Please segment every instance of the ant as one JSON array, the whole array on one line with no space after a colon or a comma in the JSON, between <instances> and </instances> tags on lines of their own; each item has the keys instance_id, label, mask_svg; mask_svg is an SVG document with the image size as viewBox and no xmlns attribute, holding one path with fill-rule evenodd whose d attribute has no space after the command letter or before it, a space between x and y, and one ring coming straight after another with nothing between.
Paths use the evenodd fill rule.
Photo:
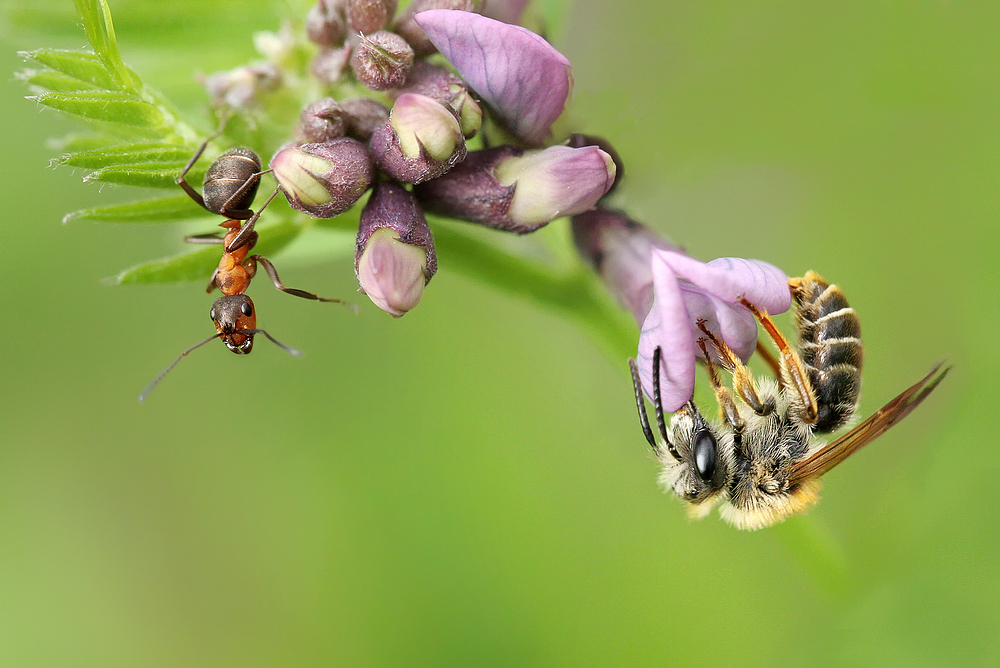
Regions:
<instances>
[{"instance_id":1,"label":"ant","mask_svg":"<svg viewBox=\"0 0 1000 668\"><path fill-rule=\"evenodd\" d=\"M217 286L224 295L213 303L210 314L217 330L216 334L185 350L138 395L140 404L157 383L185 356L197 348L220 337L229 350L237 354L249 354L252 350L254 336L259 333L293 356L302 356L301 352L279 342L265 331L256 327L256 312L252 299L245 294L259 265L263 267L275 288L288 294L317 301L343 304L357 311L357 306L339 299L322 297L306 291L286 287L280 280L274 265L266 258L258 254L248 255L258 240L258 233L252 229L262 212L280 191L278 187L256 213L251 208L262 176L271 170L261 171L261 161L255 152L245 148L234 148L223 153L210 167L206 173L203 185L204 196L192 187L185 178L212 140L221 134L225 124L223 120L223 127L203 142L179 175L177 183L195 202L208 211L228 218L219 225L227 230L221 238L217 232L186 237L185 242L223 244L223 255L211 278L206 291L210 294Z\"/></svg>"}]
</instances>

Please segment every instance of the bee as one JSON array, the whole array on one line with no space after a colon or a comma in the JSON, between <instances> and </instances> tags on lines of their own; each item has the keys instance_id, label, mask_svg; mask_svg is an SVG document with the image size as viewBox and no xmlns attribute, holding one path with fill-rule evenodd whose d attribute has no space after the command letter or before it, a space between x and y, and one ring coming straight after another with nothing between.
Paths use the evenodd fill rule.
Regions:
<instances>
[{"instance_id":1,"label":"bee","mask_svg":"<svg viewBox=\"0 0 1000 668\"><path fill-rule=\"evenodd\" d=\"M721 423L709 423L691 399L666 422L660 396L660 347L653 354L653 402L660 443L651 429L635 360L629 359L642 431L662 466L659 482L688 503L691 516L704 517L718 504L723 518L737 528L752 530L770 526L817 503L822 476L906 416L929 395L949 371L936 364L927 375L842 436L828 443L820 437L848 424L856 412L860 394L863 353L858 317L840 289L810 270L804 277L789 279L799 343L797 349L789 343L766 312L743 299L741 303L753 313L779 352L776 360L758 343L758 350L777 377L757 380L734 352L701 321L697 323L704 336L697 341L704 354L708 375L720 408ZM732 374L732 391L720 381L718 365Z\"/></svg>"}]
</instances>

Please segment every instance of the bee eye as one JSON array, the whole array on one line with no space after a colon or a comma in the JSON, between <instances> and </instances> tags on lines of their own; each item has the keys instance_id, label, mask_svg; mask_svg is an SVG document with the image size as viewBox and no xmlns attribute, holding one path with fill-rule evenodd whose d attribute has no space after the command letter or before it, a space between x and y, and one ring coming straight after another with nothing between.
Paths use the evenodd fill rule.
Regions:
<instances>
[{"instance_id":1,"label":"bee eye","mask_svg":"<svg viewBox=\"0 0 1000 668\"><path fill-rule=\"evenodd\" d=\"M243 303L240 308L243 315L248 317L252 315L252 310L251 306L247 303Z\"/></svg>"},{"instance_id":2,"label":"bee eye","mask_svg":"<svg viewBox=\"0 0 1000 668\"><path fill-rule=\"evenodd\" d=\"M700 431L696 436L693 451L695 462L695 467L700 478L706 482L711 481L717 468L718 458L718 453L716 439L708 429Z\"/></svg>"}]
</instances>

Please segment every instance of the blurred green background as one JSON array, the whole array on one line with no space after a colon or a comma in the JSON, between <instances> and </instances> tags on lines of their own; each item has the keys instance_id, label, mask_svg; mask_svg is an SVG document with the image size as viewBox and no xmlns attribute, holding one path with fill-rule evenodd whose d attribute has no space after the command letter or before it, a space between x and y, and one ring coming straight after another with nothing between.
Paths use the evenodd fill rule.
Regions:
<instances>
[{"instance_id":1,"label":"blurred green background","mask_svg":"<svg viewBox=\"0 0 1000 668\"><path fill-rule=\"evenodd\" d=\"M99 280L135 263L183 250L177 226L59 224L67 210L134 198L126 189L88 187L72 169L48 170L46 140L75 126L22 98L28 92L9 75L2 81L4 221L0 257L0 666L547 666L720 664L764 665L804 660L816 665L997 665L1000 660L1000 594L997 393L997 170L1000 147L999 4L938 1L815 3L574 2L548 36L575 64L574 128L611 137L628 166L618 203L701 258L736 255L766 259L797 275L811 267L840 284L862 317L867 353L863 412L868 415L946 356L955 369L914 415L827 477L824 499L809 515L757 533L740 533L713 517L694 523L654 482L656 469L636 423L624 360L608 360L572 323L449 271L447 256L418 309L397 322L364 302L361 316L289 298L263 286L253 291L265 328L308 354L298 361L263 343L249 360L210 346L185 360L143 406L135 395L178 351L212 333L203 285L113 288ZM240 65L253 56L250 32L276 28L285 4L226 2L112 3L125 60L207 128L204 98L192 75ZM86 42L69 1L5 4L2 70L21 68L15 50L45 46L81 48ZM285 282L324 294L349 295L355 287L350 260L281 264Z\"/></svg>"}]
</instances>

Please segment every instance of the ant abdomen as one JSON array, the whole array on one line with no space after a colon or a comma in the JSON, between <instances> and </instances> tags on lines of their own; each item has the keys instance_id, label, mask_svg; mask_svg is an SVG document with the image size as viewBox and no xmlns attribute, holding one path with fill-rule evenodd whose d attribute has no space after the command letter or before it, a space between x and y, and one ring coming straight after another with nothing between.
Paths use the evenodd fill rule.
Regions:
<instances>
[{"instance_id":1,"label":"ant abdomen","mask_svg":"<svg viewBox=\"0 0 1000 668\"><path fill-rule=\"evenodd\" d=\"M256 153L246 148L239 147L231 149L222 154L210 167L206 173L203 188L204 207L208 210L231 218L243 220L249 219L252 215L251 207L258 189L260 180L261 162Z\"/></svg>"},{"instance_id":2,"label":"ant abdomen","mask_svg":"<svg viewBox=\"0 0 1000 668\"><path fill-rule=\"evenodd\" d=\"M863 348L860 336L860 322L855 312L838 286L829 284L815 272L809 271L804 277L790 280L795 306L795 317L800 340L799 353L813 387L819 413L813 427L815 432L831 432L844 425L850 418L856 409L860 394Z\"/></svg>"}]
</instances>

